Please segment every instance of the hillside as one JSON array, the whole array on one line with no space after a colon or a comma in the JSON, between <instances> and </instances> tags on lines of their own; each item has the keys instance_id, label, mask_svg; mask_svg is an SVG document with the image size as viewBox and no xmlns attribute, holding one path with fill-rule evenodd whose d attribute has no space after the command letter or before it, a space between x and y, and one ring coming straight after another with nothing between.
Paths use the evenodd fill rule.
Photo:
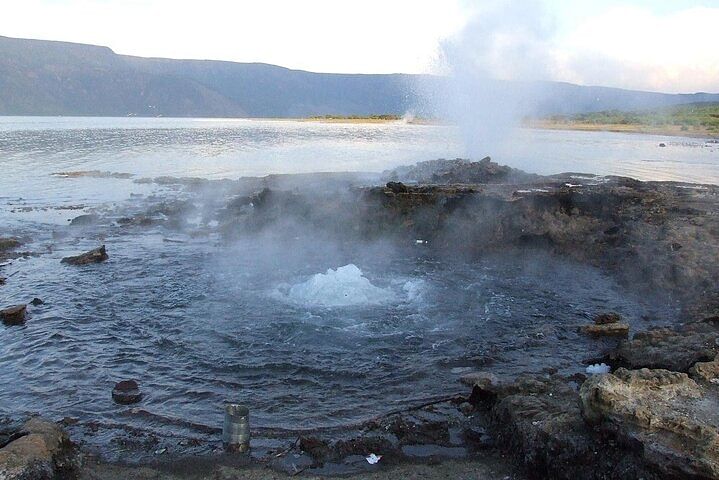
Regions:
<instances>
[{"instance_id":1,"label":"hillside","mask_svg":"<svg viewBox=\"0 0 719 480\"><path fill-rule=\"evenodd\" d=\"M427 115L433 115L416 92L442 89L443 78L401 74L383 75L313 73L264 64L200 60L176 60L133 57L115 54L110 48L89 45L0 37L0 115L176 116L221 117L306 117L326 115L344 115L401 114L415 108ZM632 91L599 87L586 87L562 83L545 83L540 85L544 95L538 101L540 114L569 114L616 109L628 110L660 107L692 102L719 101L719 94L674 95ZM497 87L510 92L520 84L503 83Z\"/></svg>"},{"instance_id":2,"label":"hillside","mask_svg":"<svg viewBox=\"0 0 719 480\"><path fill-rule=\"evenodd\" d=\"M719 103L691 103L655 109L628 111L611 110L570 115L554 115L538 121L530 121L531 125L547 128L561 128L583 130L605 130L694 136L705 137L719 137Z\"/></svg>"}]
</instances>

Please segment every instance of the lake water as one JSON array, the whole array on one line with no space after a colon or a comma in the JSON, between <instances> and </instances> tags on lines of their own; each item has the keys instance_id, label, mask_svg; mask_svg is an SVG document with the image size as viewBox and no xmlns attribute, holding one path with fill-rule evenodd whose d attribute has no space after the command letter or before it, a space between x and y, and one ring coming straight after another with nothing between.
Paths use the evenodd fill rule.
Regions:
<instances>
[{"instance_id":1,"label":"lake water","mask_svg":"<svg viewBox=\"0 0 719 480\"><path fill-rule=\"evenodd\" d=\"M218 179L284 173L327 171L378 171L423 160L469 156L453 127L394 124L334 124L313 122L207 119L90 118L0 117L0 196L52 200L120 199L129 193L122 182L111 182L115 188L107 189L101 181L75 182L69 192L68 183L49 174L62 171L97 170L132 174L135 178L168 175ZM693 139L604 132L576 132L520 129L496 151L482 152L476 156L491 155L495 161L536 173L547 174L570 171L586 173L624 175L643 180L670 180L701 183L719 183L719 145ZM658 147L661 141L668 147Z\"/></svg>"},{"instance_id":2,"label":"lake water","mask_svg":"<svg viewBox=\"0 0 719 480\"><path fill-rule=\"evenodd\" d=\"M457 380L463 372L478 368L504 375L554 368L567 374L584 371L583 359L596 345L575 331L598 311L618 310L633 326L670 321L671 306L633 296L600 271L553 257L512 255L489 257L469 263L429 257L420 249L396 250L387 246L290 239L283 242L224 239L209 220L195 225L131 227L117 220L179 198L197 200L167 185L143 182L143 178L165 176L219 179L251 175L324 171L377 171L417 161L465 155L455 129L437 126L329 124L285 121L159 119L4 118L0 120L0 236L17 235L36 256L15 260L0 271L9 281L0 288L0 307L42 298L46 304L30 308L25 326L0 328L0 416L39 412L54 419L72 417L74 436L106 451L122 449L113 441L118 430L195 437L215 444L218 439L200 426L219 427L224 401L237 400L250 404L254 426L294 429L345 425L432 397L463 391ZM493 158L538 174L574 171L684 181L719 183L719 149L702 141L623 134L522 130ZM115 405L109 395L115 381L138 378L146 397L136 409ZM59 263L61 258L99 245L107 243L110 261L79 269ZM87 211L99 213L101 221L85 227L69 226L67 220ZM54 173L93 170L126 174L113 177L58 176Z\"/></svg>"}]
</instances>

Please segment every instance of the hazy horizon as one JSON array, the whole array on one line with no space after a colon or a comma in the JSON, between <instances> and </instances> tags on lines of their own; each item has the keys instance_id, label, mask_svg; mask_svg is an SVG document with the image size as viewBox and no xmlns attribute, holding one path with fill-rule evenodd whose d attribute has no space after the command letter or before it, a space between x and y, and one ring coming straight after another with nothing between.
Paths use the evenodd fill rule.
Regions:
<instances>
[{"instance_id":1,"label":"hazy horizon","mask_svg":"<svg viewBox=\"0 0 719 480\"><path fill-rule=\"evenodd\" d=\"M235 3L226 0L186 1L151 0L146 2L110 0L99 2L87 0L14 0L5 3L0 30L7 37L70 42L106 46L118 54L145 57L230 61L242 63L264 63L313 72L342 73L419 73L440 74L446 71L443 58L447 46L462 40L480 41L483 54L472 59L499 78L517 80L532 79L670 93L719 92L719 57L714 51L716 36L714 32L719 20L719 1L663 0L659 1L633 0L601 2L584 0L569 3L550 0L522 2L499 0L473 2L464 0L411 2L400 0L387 4L374 0L359 3L316 0L301 3L279 0Z\"/></svg>"}]
</instances>

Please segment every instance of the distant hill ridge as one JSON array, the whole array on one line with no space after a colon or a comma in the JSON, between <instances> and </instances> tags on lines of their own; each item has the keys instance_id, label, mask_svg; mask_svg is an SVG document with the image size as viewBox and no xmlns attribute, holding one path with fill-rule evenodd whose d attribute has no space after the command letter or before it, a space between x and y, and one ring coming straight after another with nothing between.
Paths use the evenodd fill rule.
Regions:
<instances>
[{"instance_id":1,"label":"distant hill ridge","mask_svg":"<svg viewBox=\"0 0 719 480\"><path fill-rule=\"evenodd\" d=\"M326 115L402 114L410 109L430 114L417 91L441 87L443 78L424 75L394 74L346 74L314 73L265 64L202 60L180 60L136 57L115 54L110 48L83 44L0 37L0 115L172 116L189 117L302 117ZM685 95L655 93L547 82L541 86L549 95L541 103L540 114L571 114L615 109L634 110L697 102L719 102L719 94L698 93ZM502 88L514 88L510 82Z\"/></svg>"}]
</instances>

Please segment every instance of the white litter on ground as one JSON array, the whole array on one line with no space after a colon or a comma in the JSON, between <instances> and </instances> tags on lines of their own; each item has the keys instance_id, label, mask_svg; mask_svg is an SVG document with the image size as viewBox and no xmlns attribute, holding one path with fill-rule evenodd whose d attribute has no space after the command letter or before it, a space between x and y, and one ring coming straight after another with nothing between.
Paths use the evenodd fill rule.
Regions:
<instances>
[{"instance_id":1,"label":"white litter on ground","mask_svg":"<svg viewBox=\"0 0 719 480\"><path fill-rule=\"evenodd\" d=\"M372 465L376 464L379 462L382 457L373 453L366 457L367 462Z\"/></svg>"},{"instance_id":2,"label":"white litter on ground","mask_svg":"<svg viewBox=\"0 0 719 480\"><path fill-rule=\"evenodd\" d=\"M589 374L602 374L609 373L611 369L607 364L601 363L602 364L597 364L589 365L586 369L586 373Z\"/></svg>"}]
</instances>

